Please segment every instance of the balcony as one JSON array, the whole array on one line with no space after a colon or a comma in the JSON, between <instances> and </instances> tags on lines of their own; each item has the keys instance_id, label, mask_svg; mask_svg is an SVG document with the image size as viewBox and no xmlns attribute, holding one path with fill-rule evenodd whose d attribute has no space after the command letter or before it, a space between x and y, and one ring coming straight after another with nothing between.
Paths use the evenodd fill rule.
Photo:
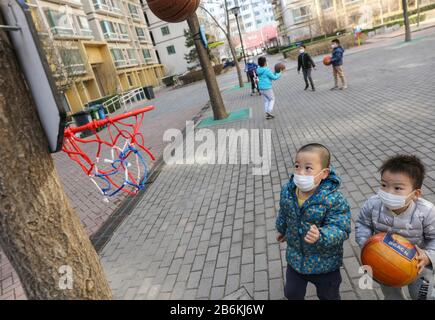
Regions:
<instances>
[{"instance_id":1,"label":"balcony","mask_svg":"<svg viewBox=\"0 0 435 320\"><path fill-rule=\"evenodd\" d=\"M138 65L139 64L137 59L136 59L132 58L134 59L129 59L128 64L130 66Z\"/></svg>"},{"instance_id":2,"label":"balcony","mask_svg":"<svg viewBox=\"0 0 435 320\"><path fill-rule=\"evenodd\" d=\"M81 8L83 6L81 1L79 0L46 0L46 1L58 4L63 4L68 5L72 7L79 7Z\"/></svg>"},{"instance_id":3,"label":"balcony","mask_svg":"<svg viewBox=\"0 0 435 320\"><path fill-rule=\"evenodd\" d=\"M105 3L96 2L98 3L93 3L95 10L95 12L98 13L113 15L114 16L119 17L123 15L122 11L120 8L109 5Z\"/></svg>"},{"instance_id":4,"label":"balcony","mask_svg":"<svg viewBox=\"0 0 435 320\"><path fill-rule=\"evenodd\" d=\"M70 27L55 26L50 28L53 34L59 36L72 36L76 35L73 28L71 27Z\"/></svg>"},{"instance_id":5,"label":"balcony","mask_svg":"<svg viewBox=\"0 0 435 320\"><path fill-rule=\"evenodd\" d=\"M119 38L118 34L114 32L107 32L103 34L104 38L108 40L118 40Z\"/></svg>"},{"instance_id":6,"label":"balcony","mask_svg":"<svg viewBox=\"0 0 435 320\"><path fill-rule=\"evenodd\" d=\"M85 37L93 37L93 33L92 30L88 29L81 29L80 32L81 35Z\"/></svg>"},{"instance_id":7,"label":"balcony","mask_svg":"<svg viewBox=\"0 0 435 320\"><path fill-rule=\"evenodd\" d=\"M86 73L86 69L84 65L85 64L73 64L66 66L65 69L68 75L79 75L84 74Z\"/></svg>"},{"instance_id":8,"label":"balcony","mask_svg":"<svg viewBox=\"0 0 435 320\"><path fill-rule=\"evenodd\" d=\"M119 68L127 66L127 61L125 60L114 60L115 65L118 69Z\"/></svg>"}]
</instances>

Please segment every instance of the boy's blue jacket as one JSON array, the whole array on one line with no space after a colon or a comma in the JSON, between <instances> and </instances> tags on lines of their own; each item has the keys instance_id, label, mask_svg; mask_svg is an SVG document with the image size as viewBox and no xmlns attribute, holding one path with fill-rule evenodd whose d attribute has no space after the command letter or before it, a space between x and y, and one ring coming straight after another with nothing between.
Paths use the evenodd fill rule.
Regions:
<instances>
[{"instance_id":1,"label":"boy's blue jacket","mask_svg":"<svg viewBox=\"0 0 435 320\"><path fill-rule=\"evenodd\" d=\"M334 48L332 54L331 64L334 66L339 66L343 64L343 56L344 50L341 46L337 46L339 47Z\"/></svg>"},{"instance_id":2,"label":"boy's blue jacket","mask_svg":"<svg viewBox=\"0 0 435 320\"><path fill-rule=\"evenodd\" d=\"M258 87L261 90L267 90L272 88L272 80L276 80L280 78L281 77L281 73L274 73L267 67L259 67L257 70L257 75L259 80Z\"/></svg>"},{"instance_id":3,"label":"boy's blue jacket","mask_svg":"<svg viewBox=\"0 0 435 320\"><path fill-rule=\"evenodd\" d=\"M247 63L245 67L245 72L251 73L252 72L257 70L258 66L257 64L253 63Z\"/></svg>"},{"instance_id":4,"label":"boy's blue jacket","mask_svg":"<svg viewBox=\"0 0 435 320\"><path fill-rule=\"evenodd\" d=\"M340 179L331 167L329 176L323 180L312 196L299 208L296 195L296 188L292 175L289 182L282 187L279 213L276 222L276 227L279 233L286 236L287 242L286 258L289 265L297 272L303 274L321 274L335 271L342 265L343 255L343 242L348 239L351 231L351 215L349 206L345 198L338 190L340 183ZM309 244L303 240L312 223L316 225L320 232L320 238L315 244Z\"/></svg>"}]
</instances>

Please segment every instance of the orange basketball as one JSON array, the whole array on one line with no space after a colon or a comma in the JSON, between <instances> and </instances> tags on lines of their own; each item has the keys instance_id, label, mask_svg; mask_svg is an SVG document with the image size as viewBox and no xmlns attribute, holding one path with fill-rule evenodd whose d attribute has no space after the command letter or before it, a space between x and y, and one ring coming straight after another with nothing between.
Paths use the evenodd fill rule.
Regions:
<instances>
[{"instance_id":1,"label":"orange basketball","mask_svg":"<svg viewBox=\"0 0 435 320\"><path fill-rule=\"evenodd\" d=\"M331 57L329 56L325 56L323 59L323 64L327 66L331 64Z\"/></svg>"},{"instance_id":2,"label":"orange basketball","mask_svg":"<svg viewBox=\"0 0 435 320\"><path fill-rule=\"evenodd\" d=\"M389 233L379 233L369 238L363 248L361 254L361 258L363 265L371 266L373 273L373 278L383 284L394 287L401 287L412 283L418 275L418 270L417 251L414 245L408 240L400 235Z\"/></svg>"},{"instance_id":3,"label":"orange basketball","mask_svg":"<svg viewBox=\"0 0 435 320\"><path fill-rule=\"evenodd\" d=\"M282 63L277 63L274 68L276 73L279 73L285 70L285 65Z\"/></svg>"},{"instance_id":4,"label":"orange basketball","mask_svg":"<svg viewBox=\"0 0 435 320\"><path fill-rule=\"evenodd\" d=\"M185 20L196 11L199 5L200 0L147 0L148 5L151 11L160 19L164 21L174 23L181 22Z\"/></svg>"}]
</instances>

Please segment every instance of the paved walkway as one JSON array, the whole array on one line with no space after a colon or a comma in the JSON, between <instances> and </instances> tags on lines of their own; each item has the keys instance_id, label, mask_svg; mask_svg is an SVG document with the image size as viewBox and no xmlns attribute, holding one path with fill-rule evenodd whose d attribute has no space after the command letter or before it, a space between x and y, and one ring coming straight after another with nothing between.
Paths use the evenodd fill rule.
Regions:
<instances>
[{"instance_id":1,"label":"paved walkway","mask_svg":"<svg viewBox=\"0 0 435 320\"><path fill-rule=\"evenodd\" d=\"M377 159L401 150L420 154L428 167L426 186L427 199L434 201L435 162L430 151L434 144L432 123L434 118L433 103L433 75L429 71L435 64L429 57L434 48L431 30L416 34L416 41L404 45L398 38L380 44L348 50L346 54L346 72L351 84L346 92L331 92L327 90L331 84L330 69L320 66L314 74L318 89L316 93L301 91L303 81L290 69L276 85L277 104L275 109L278 119L267 122L262 118L260 98L248 96L248 90L238 91L226 90L224 95L228 109L253 108L253 117L248 121L230 124L224 127L272 128L274 145L272 170L269 176L253 177L249 166L234 165L198 166L166 166L137 208L118 230L103 252L103 262L117 298L207 297L216 298L241 288L238 292L248 292L243 296L282 298L282 249L274 241L273 221L278 204L279 191L291 169L291 159L297 147L310 140L328 143L335 155L335 165L342 175L346 194L351 202L354 216L364 198L372 193L377 182L376 167L381 161ZM161 137L166 128L183 128L185 120L190 119L201 109L207 99L204 82L173 91L163 90L153 102L158 109L147 115L145 135L156 154L161 154L164 146ZM56 163L62 181L69 181L67 192L78 201L72 201L90 235L106 220L118 203L112 201L107 208L94 191L73 187L84 182L76 181L81 172L59 153ZM344 275L343 298L379 298L377 292L358 292L353 285L357 276L357 252L347 242ZM16 276L0 251L0 299L18 299L25 298ZM235 84L233 75L225 74L219 78L222 88L229 88ZM96 201L103 206L97 209L89 205ZM279 60L279 55L271 59L270 65ZM289 68L294 69L294 62L286 62ZM313 288L309 289L309 297L313 295Z\"/></svg>"},{"instance_id":2,"label":"paved walkway","mask_svg":"<svg viewBox=\"0 0 435 320\"><path fill-rule=\"evenodd\" d=\"M255 299L282 299L285 267L284 246L275 241L275 219L278 208L281 185L287 181L292 168L292 159L297 148L306 143L314 141L326 144L332 151L334 164L343 181L343 191L351 205L353 222L364 200L377 190L379 182L377 169L383 159L400 151L417 154L426 165L428 173L423 190L427 200L435 201L435 129L433 125L435 118L433 85L435 81L433 53L435 49L435 34L429 31L418 34L418 41L405 44L398 38L385 45L345 56L345 72L350 84L346 91L329 91L332 84L331 69L319 65L314 75L317 92L303 92L303 80L292 68L275 85L276 100L275 120L264 120L261 98L249 96L249 90L231 92L224 97L228 109L252 108L252 119L219 126L223 128L272 129L272 165L270 174L263 176L252 176L250 165L167 165L136 207L116 232L102 252L102 261L116 298L121 299L220 299L238 290L246 291L248 296ZM342 299L381 299L382 295L377 286L373 290L359 290L358 285L359 251L351 235L351 239L345 243L342 292ZM310 286L307 293L309 299L315 299L314 287ZM214 132L219 127L210 127Z\"/></svg>"}]
</instances>

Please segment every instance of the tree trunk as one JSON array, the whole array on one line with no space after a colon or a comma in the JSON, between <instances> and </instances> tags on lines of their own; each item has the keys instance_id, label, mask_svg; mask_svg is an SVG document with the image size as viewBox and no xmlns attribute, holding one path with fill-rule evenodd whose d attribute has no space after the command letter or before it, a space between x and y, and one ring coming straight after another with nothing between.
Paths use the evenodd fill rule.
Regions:
<instances>
[{"instance_id":1,"label":"tree trunk","mask_svg":"<svg viewBox=\"0 0 435 320\"><path fill-rule=\"evenodd\" d=\"M231 53L234 61L238 76L239 85L241 88L244 87L244 84L240 66L237 59L237 55L231 39L230 36L227 36L228 44L230 48Z\"/></svg>"},{"instance_id":2,"label":"tree trunk","mask_svg":"<svg viewBox=\"0 0 435 320\"><path fill-rule=\"evenodd\" d=\"M402 0L403 13L405 30L405 42L407 42L411 41L411 33L409 21L407 4L407 0Z\"/></svg>"},{"instance_id":3,"label":"tree trunk","mask_svg":"<svg viewBox=\"0 0 435 320\"><path fill-rule=\"evenodd\" d=\"M219 88L216 78L214 70L209 59L207 51L201 41L199 35L199 22L196 13L195 13L186 19L194 39L195 46L197 50L202 70L206 83L215 120L226 119L228 116Z\"/></svg>"},{"instance_id":4,"label":"tree trunk","mask_svg":"<svg viewBox=\"0 0 435 320\"><path fill-rule=\"evenodd\" d=\"M24 82L10 43L4 31L0 31L0 96L0 175L0 245L18 274L28 299L111 299L111 292L97 255L79 219L72 209L59 181L49 149L47 141L36 112L36 108Z\"/></svg>"}]
</instances>

